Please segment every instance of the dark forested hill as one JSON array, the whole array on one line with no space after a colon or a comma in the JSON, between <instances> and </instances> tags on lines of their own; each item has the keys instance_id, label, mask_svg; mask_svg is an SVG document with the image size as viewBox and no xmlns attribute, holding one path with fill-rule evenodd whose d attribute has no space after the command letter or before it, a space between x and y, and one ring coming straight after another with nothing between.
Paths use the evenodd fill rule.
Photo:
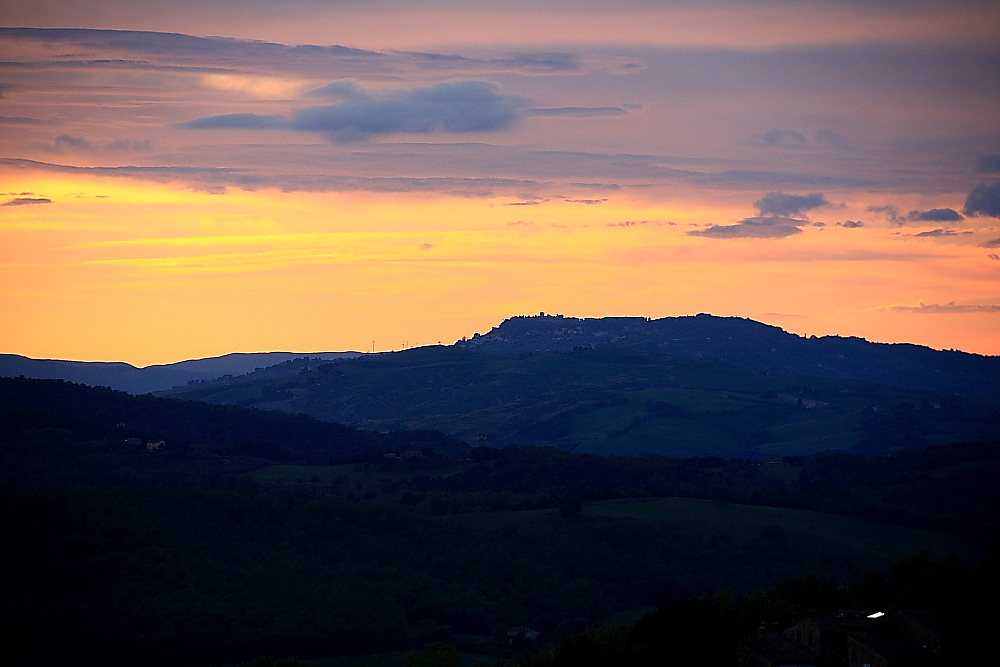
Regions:
<instances>
[{"instance_id":1,"label":"dark forested hill","mask_svg":"<svg viewBox=\"0 0 1000 667\"><path fill-rule=\"evenodd\" d=\"M182 485L201 484L193 478L239 472L276 462L312 464L338 461L364 451L433 449L461 456L469 447L438 432L428 431L383 434L287 413L128 394L103 387L93 387L57 380L0 378L0 451L5 465L0 476L24 481L101 483L117 479ZM149 452L150 442L165 443Z\"/></svg>"},{"instance_id":2,"label":"dark forested hill","mask_svg":"<svg viewBox=\"0 0 1000 667\"><path fill-rule=\"evenodd\" d=\"M183 398L306 413L318 418L380 430L437 429L473 444L550 444L572 451L611 454L659 454L682 456L762 457L788 455L812 455L830 449L882 454L897 448L962 441L1000 438L1000 403L995 399L900 388L857 380L785 375L652 351L583 348L559 353L532 353L515 356L489 354L453 346L432 346L330 363L303 360L288 362L240 377L195 384L170 392Z\"/></svg>"},{"instance_id":3,"label":"dark forested hill","mask_svg":"<svg viewBox=\"0 0 1000 667\"><path fill-rule=\"evenodd\" d=\"M806 375L830 378L867 380L903 387L972 395L1000 397L1000 357L991 357L954 350L938 351L921 345L872 343L857 337L823 336L804 337L746 318L704 315L654 319L635 317L579 318L543 315L509 318L486 334L456 343L460 348L509 355L537 352L567 351L582 347L598 349L615 348L662 352L677 356L722 361L729 364L789 375Z\"/></svg>"}]
</instances>

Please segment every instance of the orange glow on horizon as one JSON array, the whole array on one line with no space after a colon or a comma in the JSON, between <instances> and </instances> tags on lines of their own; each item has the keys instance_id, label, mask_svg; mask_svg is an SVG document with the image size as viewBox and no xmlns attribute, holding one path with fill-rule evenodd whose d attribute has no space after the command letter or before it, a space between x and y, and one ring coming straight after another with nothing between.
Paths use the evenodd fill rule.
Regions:
<instances>
[{"instance_id":1,"label":"orange glow on horizon","mask_svg":"<svg viewBox=\"0 0 1000 667\"><path fill-rule=\"evenodd\" d=\"M888 227L803 226L803 232L783 239L714 239L686 235L712 224L730 224L753 213L743 208L705 206L705 196L614 194L595 204L556 198L521 207L509 197L467 198L438 194L290 193L268 190L208 194L173 185L115 178L0 171L1 189L51 199L53 203L0 207L0 306L5 314L0 351L36 357L126 361L140 366L241 351L369 349L373 338L379 350L443 342L486 331L506 317L543 311L578 316L630 315L656 317L698 313L749 316L798 333L850 335L1000 355L1000 313L995 311L997 266L976 243L980 236L947 239L917 238ZM923 307L960 303L968 312ZM848 208L840 217L861 214Z\"/></svg>"}]
</instances>

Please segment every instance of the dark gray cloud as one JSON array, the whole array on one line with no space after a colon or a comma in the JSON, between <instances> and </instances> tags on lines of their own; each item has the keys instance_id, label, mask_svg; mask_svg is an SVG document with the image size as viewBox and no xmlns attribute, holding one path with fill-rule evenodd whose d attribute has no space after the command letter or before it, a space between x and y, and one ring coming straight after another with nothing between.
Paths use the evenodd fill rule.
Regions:
<instances>
[{"instance_id":1,"label":"dark gray cloud","mask_svg":"<svg viewBox=\"0 0 1000 667\"><path fill-rule=\"evenodd\" d=\"M760 138L764 143L773 146L803 148L807 145L807 138L802 133L792 130L787 130L776 127L772 127L761 135Z\"/></svg>"},{"instance_id":2,"label":"dark gray cloud","mask_svg":"<svg viewBox=\"0 0 1000 667\"><path fill-rule=\"evenodd\" d=\"M1 205L6 207L11 206L35 205L38 204L47 204L52 203L52 199L44 198L19 197L8 201Z\"/></svg>"},{"instance_id":3,"label":"dark gray cloud","mask_svg":"<svg viewBox=\"0 0 1000 667\"><path fill-rule=\"evenodd\" d=\"M310 108L296 112L289 126L296 130L320 132L339 142L362 140L371 136L405 132L425 133L442 132L480 132L506 129L519 120L522 110L528 105L524 99L501 94L495 84L479 81L440 82L428 87L410 90L390 99L349 100L336 105Z\"/></svg>"},{"instance_id":4,"label":"dark gray cloud","mask_svg":"<svg viewBox=\"0 0 1000 667\"><path fill-rule=\"evenodd\" d=\"M951 229L940 228L933 230L915 234L912 236L919 238L921 237L928 238L949 237L963 235L970 235L974 232L968 231L958 231Z\"/></svg>"},{"instance_id":5,"label":"dark gray cloud","mask_svg":"<svg viewBox=\"0 0 1000 667\"><path fill-rule=\"evenodd\" d=\"M753 203L762 216L772 215L777 216L803 216L806 211L829 205L823 193L810 193L806 195L798 195L779 192L768 192L760 199Z\"/></svg>"},{"instance_id":6,"label":"dark gray cloud","mask_svg":"<svg viewBox=\"0 0 1000 667\"><path fill-rule=\"evenodd\" d=\"M1000 238L998 238L979 244L979 247L988 248L1000 248Z\"/></svg>"},{"instance_id":7,"label":"dark gray cloud","mask_svg":"<svg viewBox=\"0 0 1000 667\"><path fill-rule=\"evenodd\" d=\"M753 204L760 215L743 219L732 225L712 225L705 229L688 232L688 235L727 239L740 238L782 238L802 232L801 227L806 225L822 227L826 224L811 222L805 214L806 211L829 205L823 193L810 193L806 195L799 195L773 191L767 193Z\"/></svg>"},{"instance_id":8,"label":"dark gray cloud","mask_svg":"<svg viewBox=\"0 0 1000 667\"><path fill-rule=\"evenodd\" d=\"M895 205L888 204L884 205L871 205L867 207L865 211L885 216L891 224L900 226L905 225L906 219L900 215L899 209Z\"/></svg>"},{"instance_id":9,"label":"dark gray cloud","mask_svg":"<svg viewBox=\"0 0 1000 667\"><path fill-rule=\"evenodd\" d=\"M67 134L63 134L56 137L50 149L54 152L60 153L66 148L90 152L95 152L97 149L93 144L84 138L74 136Z\"/></svg>"},{"instance_id":10,"label":"dark gray cloud","mask_svg":"<svg viewBox=\"0 0 1000 667\"><path fill-rule=\"evenodd\" d=\"M338 104L307 108L295 112L290 120L278 115L238 113L201 118L180 124L187 129L267 129L282 128L323 133L335 142L347 142L367 139L372 136L406 132L424 133L445 132L480 132L506 129L519 120L528 102L522 98L501 94L495 84L479 81L440 82L428 87L413 89L385 99L375 99L357 95Z\"/></svg>"},{"instance_id":11,"label":"dark gray cloud","mask_svg":"<svg viewBox=\"0 0 1000 667\"><path fill-rule=\"evenodd\" d=\"M917 306L913 307L903 306L896 306L889 309L894 312L908 312L938 314L963 313L1000 312L1000 305L988 304L984 305L968 304L957 304L953 301L946 304L925 304L921 303Z\"/></svg>"},{"instance_id":12,"label":"dark gray cloud","mask_svg":"<svg viewBox=\"0 0 1000 667\"><path fill-rule=\"evenodd\" d=\"M1000 154L990 154L981 156L977 159L976 170L979 173L1000 173Z\"/></svg>"},{"instance_id":13,"label":"dark gray cloud","mask_svg":"<svg viewBox=\"0 0 1000 667\"><path fill-rule=\"evenodd\" d=\"M542 108L524 109L523 115L547 117L590 117L619 116L628 114L629 110L625 108L616 106L609 107L570 107Z\"/></svg>"},{"instance_id":14,"label":"dark gray cloud","mask_svg":"<svg viewBox=\"0 0 1000 667\"><path fill-rule=\"evenodd\" d=\"M861 228L865 226L862 221L847 220L842 223L835 223L839 226L852 229L857 228Z\"/></svg>"},{"instance_id":15,"label":"dark gray cloud","mask_svg":"<svg viewBox=\"0 0 1000 667\"><path fill-rule=\"evenodd\" d=\"M565 199L564 201L568 203L575 203L591 205L599 204L607 202L609 200L606 198L599 199Z\"/></svg>"},{"instance_id":16,"label":"dark gray cloud","mask_svg":"<svg viewBox=\"0 0 1000 667\"><path fill-rule=\"evenodd\" d=\"M782 238L796 234L801 233L800 225L806 224L801 220L778 216L758 216L742 220L733 225L714 225L702 230L689 231L686 235L723 239L750 238Z\"/></svg>"},{"instance_id":17,"label":"dark gray cloud","mask_svg":"<svg viewBox=\"0 0 1000 667\"><path fill-rule=\"evenodd\" d=\"M972 190L967 197L963 211L966 215L975 216L981 215L991 217L1000 217L1000 181L992 183L982 183Z\"/></svg>"},{"instance_id":18,"label":"dark gray cloud","mask_svg":"<svg viewBox=\"0 0 1000 667\"><path fill-rule=\"evenodd\" d=\"M820 129L815 132L814 139L818 144L835 148L842 150L851 150L852 146L850 140L844 135L829 129Z\"/></svg>"},{"instance_id":19,"label":"dark gray cloud","mask_svg":"<svg viewBox=\"0 0 1000 667\"><path fill-rule=\"evenodd\" d=\"M531 108L527 99L501 94L496 84L480 81L445 82L401 92L389 97L376 98L361 90L354 81L345 79L332 82L306 94L313 97L340 97L343 101L335 105L306 108L295 112L290 120L278 115L236 113L200 118L178 125L187 129L271 129L284 127L292 130L322 132L337 143L367 139L372 136L406 132L426 133L441 132L480 132L506 129L525 116L558 117L597 117L626 115L633 109L641 106Z\"/></svg>"},{"instance_id":20,"label":"dark gray cloud","mask_svg":"<svg viewBox=\"0 0 1000 667\"><path fill-rule=\"evenodd\" d=\"M287 126L286 120L281 115L267 115L248 113L234 113L201 118L179 124L180 127L188 129L207 129L211 130L220 129L272 129Z\"/></svg>"},{"instance_id":21,"label":"dark gray cloud","mask_svg":"<svg viewBox=\"0 0 1000 667\"><path fill-rule=\"evenodd\" d=\"M950 208L937 208L924 211L914 210L909 212L906 217L908 221L934 222L953 222L960 221L964 219L962 215L956 211Z\"/></svg>"}]
</instances>

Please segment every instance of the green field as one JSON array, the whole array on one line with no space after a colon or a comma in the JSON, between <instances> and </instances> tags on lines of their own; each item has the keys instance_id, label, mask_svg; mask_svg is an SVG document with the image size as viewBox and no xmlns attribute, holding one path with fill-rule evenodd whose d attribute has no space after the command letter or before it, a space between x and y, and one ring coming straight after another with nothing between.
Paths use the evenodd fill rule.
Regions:
<instances>
[{"instance_id":1,"label":"green field","mask_svg":"<svg viewBox=\"0 0 1000 667\"><path fill-rule=\"evenodd\" d=\"M458 516L454 519L492 528L513 527L527 531L574 532L580 540L588 530L596 536L618 531L661 538L658 563L682 584L693 589L728 588L743 591L788 577L822 572L841 580L856 576L869 569L884 569L897 558L928 548L938 554L953 552L969 556L966 540L959 536L810 511L722 503L686 498L671 498L642 501L609 501L586 504L580 515L566 520L554 510L488 513Z\"/></svg>"}]
</instances>

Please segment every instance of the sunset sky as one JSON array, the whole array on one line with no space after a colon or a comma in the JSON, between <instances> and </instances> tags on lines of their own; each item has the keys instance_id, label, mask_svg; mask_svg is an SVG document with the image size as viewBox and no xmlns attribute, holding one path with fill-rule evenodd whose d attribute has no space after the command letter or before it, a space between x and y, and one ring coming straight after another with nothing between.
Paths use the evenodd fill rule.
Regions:
<instances>
[{"instance_id":1,"label":"sunset sky","mask_svg":"<svg viewBox=\"0 0 1000 667\"><path fill-rule=\"evenodd\" d=\"M0 352L40 357L153 364L234 352L397 349L483 333L509 316L544 311L582 317L621 315L657 317L700 313L746 316L809 335L838 334L1000 355L1000 10L995 2L661 1L404 2L395 0L133 0L0 2Z\"/></svg>"}]
</instances>

